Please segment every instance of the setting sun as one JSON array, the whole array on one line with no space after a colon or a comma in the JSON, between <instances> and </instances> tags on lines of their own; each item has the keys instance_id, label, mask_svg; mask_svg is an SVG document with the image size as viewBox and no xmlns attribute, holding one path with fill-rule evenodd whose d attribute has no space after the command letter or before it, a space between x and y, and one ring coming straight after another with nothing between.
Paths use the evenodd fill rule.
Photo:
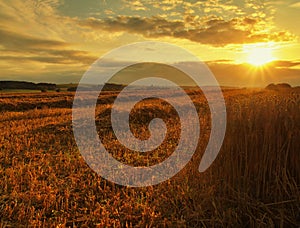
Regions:
<instances>
[{"instance_id":1,"label":"setting sun","mask_svg":"<svg viewBox=\"0 0 300 228\"><path fill-rule=\"evenodd\" d=\"M247 62L252 65L255 66L261 66L277 59L273 56L272 52L273 48L268 45L260 44L254 44L252 45L244 45L244 51L247 56Z\"/></svg>"}]
</instances>

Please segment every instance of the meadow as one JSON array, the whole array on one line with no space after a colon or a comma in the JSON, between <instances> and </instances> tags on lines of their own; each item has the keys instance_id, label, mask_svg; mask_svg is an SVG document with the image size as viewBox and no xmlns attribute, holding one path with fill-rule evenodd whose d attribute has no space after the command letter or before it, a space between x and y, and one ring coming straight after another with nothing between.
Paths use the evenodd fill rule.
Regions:
<instances>
[{"instance_id":1,"label":"meadow","mask_svg":"<svg viewBox=\"0 0 300 228\"><path fill-rule=\"evenodd\" d=\"M199 114L201 130L198 147L193 157L186 167L171 179L155 186L134 188L117 185L102 178L89 168L83 159L76 145L72 130L72 110L73 92L29 93L0 93L0 100L0 187L0 227L300 227L300 221L300 99L300 90L290 89L279 91L260 89L228 89L223 91L227 109L227 129L223 145L217 158L209 169L202 173L198 173L198 166L207 143L210 131L210 113L205 99L200 91L190 89L186 91L193 101ZM177 144L179 131L177 113L167 104L161 101L146 100L142 111L134 110L131 114L133 132L139 137L148 138L147 124L151 118L159 117L164 119L168 127L167 137L162 146L150 153L143 155L130 152L117 142L109 123L111 106L117 94L116 90L102 93L96 111L96 121L107 122L106 126L97 124L100 137L108 151L118 160L133 165L151 165L160 162L172 153Z\"/></svg>"}]
</instances>

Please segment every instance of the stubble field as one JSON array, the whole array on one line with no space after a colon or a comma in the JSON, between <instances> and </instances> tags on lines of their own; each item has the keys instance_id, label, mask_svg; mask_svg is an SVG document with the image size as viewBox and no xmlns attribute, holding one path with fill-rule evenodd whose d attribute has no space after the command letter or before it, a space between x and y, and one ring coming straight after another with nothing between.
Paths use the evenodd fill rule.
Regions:
<instances>
[{"instance_id":1,"label":"stubble field","mask_svg":"<svg viewBox=\"0 0 300 228\"><path fill-rule=\"evenodd\" d=\"M210 134L210 113L206 101L199 91L187 90L194 103L200 118L201 132L197 150L188 165L170 180L151 187L133 188L116 185L102 178L88 167L77 148L72 131L72 104L74 92L22 94L0 93L0 227L177 227L300 227L300 221L300 99L300 92L295 90L274 91L261 89L234 89L224 91L227 110L227 131L220 153L210 168L203 173L198 173L198 167ZM140 154L129 151L117 142L109 123L111 106L117 94L116 92L103 92L96 111L96 119L99 135L108 151L118 160L134 166L140 165L149 166L162 161L171 154L177 144L179 132L178 117L172 107L161 101L144 101L144 111L135 110L131 114L132 128L135 135L143 139L149 137L146 124L154 117L163 118L168 127L167 137L162 146L150 153Z\"/></svg>"}]
</instances>

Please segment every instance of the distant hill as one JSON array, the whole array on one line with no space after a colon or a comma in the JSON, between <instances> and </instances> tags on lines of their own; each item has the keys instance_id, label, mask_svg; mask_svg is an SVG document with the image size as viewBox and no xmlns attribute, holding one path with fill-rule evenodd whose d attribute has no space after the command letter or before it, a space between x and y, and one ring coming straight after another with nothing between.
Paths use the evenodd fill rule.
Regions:
<instances>
[{"instance_id":1,"label":"distant hill","mask_svg":"<svg viewBox=\"0 0 300 228\"><path fill-rule=\"evenodd\" d=\"M291 85L290 85L286 83L281 83L277 84L271 83L273 84L269 84L266 88L266 89L273 90L279 90L286 89L290 89L292 88Z\"/></svg>"},{"instance_id":2,"label":"distant hill","mask_svg":"<svg viewBox=\"0 0 300 228\"><path fill-rule=\"evenodd\" d=\"M111 83L107 83L103 86L102 91L120 91L126 87L126 85L117 84ZM81 85L80 87L81 91L89 91L98 90L99 88L99 86L97 85ZM66 90L69 91L76 91L77 87L77 85L70 87Z\"/></svg>"},{"instance_id":3,"label":"distant hill","mask_svg":"<svg viewBox=\"0 0 300 228\"><path fill-rule=\"evenodd\" d=\"M16 89L33 90L53 90L57 89L57 88L56 84L48 83L37 83L22 81L0 81L0 89Z\"/></svg>"}]
</instances>

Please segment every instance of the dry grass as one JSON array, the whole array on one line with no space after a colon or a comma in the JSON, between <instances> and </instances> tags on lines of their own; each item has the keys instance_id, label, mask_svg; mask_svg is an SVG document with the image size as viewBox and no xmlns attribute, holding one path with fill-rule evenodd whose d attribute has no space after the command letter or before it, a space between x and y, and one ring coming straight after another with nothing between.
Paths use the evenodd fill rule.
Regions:
<instances>
[{"instance_id":1,"label":"dry grass","mask_svg":"<svg viewBox=\"0 0 300 228\"><path fill-rule=\"evenodd\" d=\"M98 176L86 165L77 148L72 134L71 119L72 93L14 94L0 94L0 109L2 113L0 120L1 131L0 138L0 227L85 227L222 227L226 226L243 227L300 227L300 170L299 166L300 136L300 92L283 91L285 92L258 90L233 90L224 92L228 115L227 133L220 153L211 167L205 173L198 173L198 166L209 135L209 112L205 100L196 92L188 91L200 114L201 130L201 137L197 151L188 165L172 179L156 186L141 188L130 188L116 185ZM117 159L134 165L141 164L155 164L171 153L177 142L178 130L176 114L172 108L157 102L166 114L161 115L155 106L147 105L147 112L132 112L133 129L138 129L136 134L147 137L147 129L142 127L149 121L147 114L153 117L162 115L169 124L168 136L163 146L152 153L145 156L134 157L117 143L108 123L106 128L99 129L106 146ZM106 99L98 107L98 120L109 119L109 109L116 94L105 92Z\"/></svg>"}]
</instances>

